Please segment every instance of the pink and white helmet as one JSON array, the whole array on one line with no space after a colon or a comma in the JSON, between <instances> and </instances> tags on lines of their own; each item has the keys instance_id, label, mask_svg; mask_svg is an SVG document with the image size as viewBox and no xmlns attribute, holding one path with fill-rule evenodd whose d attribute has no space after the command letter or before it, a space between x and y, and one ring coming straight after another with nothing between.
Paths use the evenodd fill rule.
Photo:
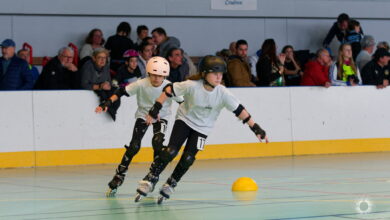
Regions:
<instances>
[{"instance_id":1,"label":"pink and white helmet","mask_svg":"<svg viewBox=\"0 0 390 220\"><path fill-rule=\"evenodd\" d=\"M123 55L123 58L138 57L139 53L135 50L133 49L128 49L130 50L126 50Z\"/></svg>"},{"instance_id":2,"label":"pink and white helmet","mask_svg":"<svg viewBox=\"0 0 390 220\"><path fill-rule=\"evenodd\" d=\"M157 56L150 58L149 61L147 63L146 68L146 72L152 74L163 76L168 76L170 71L170 68L169 63L165 58Z\"/></svg>"}]
</instances>

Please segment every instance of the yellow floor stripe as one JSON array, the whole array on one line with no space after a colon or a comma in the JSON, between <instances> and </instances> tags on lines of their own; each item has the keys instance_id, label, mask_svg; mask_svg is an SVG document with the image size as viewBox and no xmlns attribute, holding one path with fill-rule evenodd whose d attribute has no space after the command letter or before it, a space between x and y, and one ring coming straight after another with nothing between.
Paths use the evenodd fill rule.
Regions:
<instances>
[{"instance_id":1,"label":"yellow floor stripe","mask_svg":"<svg viewBox=\"0 0 390 220\"><path fill-rule=\"evenodd\" d=\"M213 159L236 158L264 157L275 156L307 155L320 154L352 153L365 152L373 152L390 151L390 138L377 138L375 139L357 139L335 140L306 141L286 142L275 142L267 144L261 143L230 144L216 145L206 145L204 150L197 155L197 159ZM10 152L0 153L0 168L22 167L45 166L79 165L94 164L105 164L118 163L121 159L125 150L123 147L118 149L104 149L82 150L35 151L17 152ZM134 157L133 162L152 162L153 149L149 147L145 147Z\"/></svg>"}]
</instances>

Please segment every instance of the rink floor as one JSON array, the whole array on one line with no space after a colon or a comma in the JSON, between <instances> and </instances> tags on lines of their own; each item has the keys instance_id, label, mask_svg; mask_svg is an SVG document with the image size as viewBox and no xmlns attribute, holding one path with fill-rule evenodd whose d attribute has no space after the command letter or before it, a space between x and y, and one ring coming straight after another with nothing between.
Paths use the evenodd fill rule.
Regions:
<instances>
[{"instance_id":1,"label":"rink floor","mask_svg":"<svg viewBox=\"0 0 390 220\"><path fill-rule=\"evenodd\" d=\"M390 219L390 153L371 153L367 154L355 154L291 157L219 160L197 161L180 183L171 199L160 205L156 205L157 190L138 204L133 202L137 183L147 172L149 163L132 164L125 182L119 190L116 198L109 199L104 196L108 183L114 173L115 164L109 165L77 166L10 169L0 169L0 219L172 219L284 219ZM256 195L233 195L230 186L237 177L249 176L258 182L259 190ZM175 162L164 172L157 187L159 188L173 169Z\"/></svg>"}]
</instances>

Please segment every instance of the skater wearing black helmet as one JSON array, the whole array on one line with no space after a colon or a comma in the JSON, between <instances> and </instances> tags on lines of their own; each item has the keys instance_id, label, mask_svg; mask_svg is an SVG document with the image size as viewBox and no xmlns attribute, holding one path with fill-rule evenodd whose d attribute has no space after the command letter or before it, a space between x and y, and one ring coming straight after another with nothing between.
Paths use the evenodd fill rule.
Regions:
<instances>
[{"instance_id":1,"label":"skater wearing black helmet","mask_svg":"<svg viewBox=\"0 0 390 220\"><path fill-rule=\"evenodd\" d=\"M164 199L168 199L179 181L193 163L197 152L203 150L206 139L222 109L226 108L234 113L245 124L246 122L260 141L264 140L268 144L268 138L265 131L257 124L254 121L251 116L235 97L221 84L223 72L226 72L226 65L222 58L215 56L207 56L200 61L199 70L199 74L192 77L188 81L174 83L165 87L162 93L150 110L145 123L149 124L159 116L163 103L172 97L183 96L185 101L178 109L175 122L168 146L163 148L155 158L150 168L150 171L139 184L135 201L137 202L143 197L153 190L155 185L159 179L159 175L174 158L178 153L182 145L187 142L180 160L172 174L161 188L158 203L161 203Z\"/></svg>"}]
</instances>

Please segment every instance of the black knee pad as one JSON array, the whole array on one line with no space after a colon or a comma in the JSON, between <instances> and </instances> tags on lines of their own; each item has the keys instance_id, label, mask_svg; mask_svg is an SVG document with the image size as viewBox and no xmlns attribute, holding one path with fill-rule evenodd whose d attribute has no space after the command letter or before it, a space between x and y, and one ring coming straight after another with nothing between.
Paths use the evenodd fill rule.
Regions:
<instances>
[{"instance_id":1,"label":"black knee pad","mask_svg":"<svg viewBox=\"0 0 390 220\"><path fill-rule=\"evenodd\" d=\"M126 151L126 155L131 156L131 157L135 155L139 152L140 148L140 142L135 141L131 141L133 142L130 142L130 146L126 146L125 144Z\"/></svg>"},{"instance_id":2,"label":"black knee pad","mask_svg":"<svg viewBox=\"0 0 390 220\"><path fill-rule=\"evenodd\" d=\"M117 169L116 172L116 173L120 175L124 175L127 171L128 170L127 166L122 165L120 164Z\"/></svg>"},{"instance_id":3,"label":"black knee pad","mask_svg":"<svg viewBox=\"0 0 390 220\"><path fill-rule=\"evenodd\" d=\"M179 162L181 166L185 168L189 168L194 162L196 158L192 154L184 153L183 153L182 157Z\"/></svg>"},{"instance_id":4,"label":"black knee pad","mask_svg":"<svg viewBox=\"0 0 390 220\"><path fill-rule=\"evenodd\" d=\"M164 147L162 151L161 151L160 155L159 155L162 161L167 163L173 160L175 156L176 156L178 152L174 149L169 147L165 148Z\"/></svg>"},{"instance_id":5,"label":"black knee pad","mask_svg":"<svg viewBox=\"0 0 390 220\"><path fill-rule=\"evenodd\" d=\"M163 147L163 144L165 135L162 133L158 133L154 135L152 140L152 144L154 151L161 151Z\"/></svg>"}]
</instances>

